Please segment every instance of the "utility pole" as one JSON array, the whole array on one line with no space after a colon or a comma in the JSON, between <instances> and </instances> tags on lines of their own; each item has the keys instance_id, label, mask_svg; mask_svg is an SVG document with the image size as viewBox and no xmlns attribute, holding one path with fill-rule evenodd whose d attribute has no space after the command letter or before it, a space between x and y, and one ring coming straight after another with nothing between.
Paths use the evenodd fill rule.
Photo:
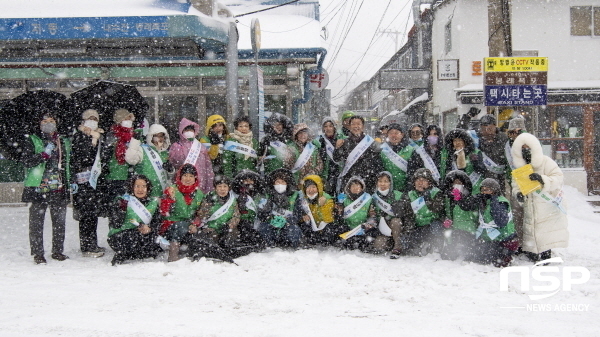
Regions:
<instances>
[{"instance_id":1,"label":"utility pole","mask_svg":"<svg viewBox=\"0 0 600 337\"><path fill-rule=\"evenodd\" d=\"M346 97L348 93L348 86L350 85L348 81L349 79L349 75L352 73L349 71L340 71L342 70L338 71L340 75L345 75L345 82L344 80L345 86L344 97Z\"/></svg>"},{"instance_id":2,"label":"utility pole","mask_svg":"<svg viewBox=\"0 0 600 337\"><path fill-rule=\"evenodd\" d=\"M397 52L398 50L398 45L399 37L404 33L396 30L387 29L385 30L381 30L378 32L382 34L393 35L395 46L394 52Z\"/></svg>"},{"instance_id":3,"label":"utility pole","mask_svg":"<svg viewBox=\"0 0 600 337\"><path fill-rule=\"evenodd\" d=\"M488 42L489 56L492 57L504 56L508 57L512 56L512 44L511 27L510 12L511 0L488 0Z\"/></svg>"}]
</instances>

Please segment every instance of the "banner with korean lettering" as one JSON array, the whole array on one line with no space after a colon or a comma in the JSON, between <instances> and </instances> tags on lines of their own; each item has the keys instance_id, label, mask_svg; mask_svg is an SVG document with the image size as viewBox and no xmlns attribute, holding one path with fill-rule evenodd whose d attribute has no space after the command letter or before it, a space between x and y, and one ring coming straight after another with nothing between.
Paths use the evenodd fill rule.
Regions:
<instances>
[{"instance_id":1,"label":"banner with korean lettering","mask_svg":"<svg viewBox=\"0 0 600 337\"><path fill-rule=\"evenodd\" d=\"M484 72L519 72L530 71L537 72L548 71L548 57L488 57L484 59Z\"/></svg>"},{"instance_id":2,"label":"banner with korean lettering","mask_svg":"<svg viewBox=\"0 0 600 337\"><path fill-rule=\"evenodd\" d=\"M515 85L511 86L507 85L501 86L485 86L485 106L526 106L547 105L547 85Z\"/></svg>"},{"instance_id":3,"label":"banner with korean lettering","mask_svg":"<svg viewBox=\"0 0 600 337\"><path fill-rule=\"evenodd\" d=\"M484 86L485 106L538 106L547 104L547 85L548 57L490 57L484 59L485 67Z\"/></svg>"}]
</instances>

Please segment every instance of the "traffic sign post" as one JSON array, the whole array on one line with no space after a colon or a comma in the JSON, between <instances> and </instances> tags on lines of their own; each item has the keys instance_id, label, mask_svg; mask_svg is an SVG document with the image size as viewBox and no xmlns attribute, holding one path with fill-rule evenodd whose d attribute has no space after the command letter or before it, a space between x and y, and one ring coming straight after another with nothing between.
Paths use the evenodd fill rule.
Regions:
<instances>
[{"instance_id":1,"label":"traffic sign post","mask_svg":"<svg viewBox=\"0 0 600 337\"><path fill-rule=\"evenodd\" d=\"M484 59L485 69L484 85L485 103L486 106L538 106L547 104L547 80L548 58L544 57L492 57Z\"/></svg>"}]
</instances>

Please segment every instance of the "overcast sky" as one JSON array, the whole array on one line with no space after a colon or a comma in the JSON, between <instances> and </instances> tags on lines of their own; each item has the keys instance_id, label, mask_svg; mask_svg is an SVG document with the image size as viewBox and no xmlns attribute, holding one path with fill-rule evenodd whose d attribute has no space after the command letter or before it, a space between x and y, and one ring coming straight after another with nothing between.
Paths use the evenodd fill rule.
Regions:
<instances>
[{"instance_id":1,"label":"overcast sky","mask_svg":"<svg viewBox=\"0 0 600 337\"><path fill-rule=\"evenodd\" d=\"M412 27L411 0L320 0L321 10L321 23L327 30L321 34L326 35L325 46L328 52L325 62L325 67L330 77L329 85L332 95L332 113L337 110L337 105L343 103L345 94L362 82L371 78L377 71L395 52L406 40L406 32ZM400 34L380 33L383 31L392 31Z\"/></svg>"}]
</instances>

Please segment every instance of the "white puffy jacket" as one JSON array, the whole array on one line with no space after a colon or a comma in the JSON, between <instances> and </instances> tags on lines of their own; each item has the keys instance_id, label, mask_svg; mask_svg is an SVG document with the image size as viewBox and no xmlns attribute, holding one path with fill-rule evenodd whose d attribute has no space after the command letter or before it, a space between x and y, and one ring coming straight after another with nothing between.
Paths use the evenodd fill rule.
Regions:
<instances>
[{"instance_id":1,"label":"white puffy jacket","mask_svg":"<svg viewBox=\"0 0 600 337\"><path fill-rule=\"evenodd\" d=\"M539 253L554 248L562 248L567 247L569 238L567 227L568 223L567 216L555 205L547 202L533 192L525 196L523 206L524 210L523 227L523 240L521 244L524 251ZM544 155L540 141L530 133L523 133L515 139L511 151L516 169L527 164L522 155L522 145L528 145L531 150L531 164L535 173L540 174L544 182L542 190L554 199L562 189L563 183L563 173L556 163L549 157ZM514 179L512 184L514 196L518 193L519 189ZM566 210L566 203L563 199L562 207Z\"/></svg>"}]
</instances>

